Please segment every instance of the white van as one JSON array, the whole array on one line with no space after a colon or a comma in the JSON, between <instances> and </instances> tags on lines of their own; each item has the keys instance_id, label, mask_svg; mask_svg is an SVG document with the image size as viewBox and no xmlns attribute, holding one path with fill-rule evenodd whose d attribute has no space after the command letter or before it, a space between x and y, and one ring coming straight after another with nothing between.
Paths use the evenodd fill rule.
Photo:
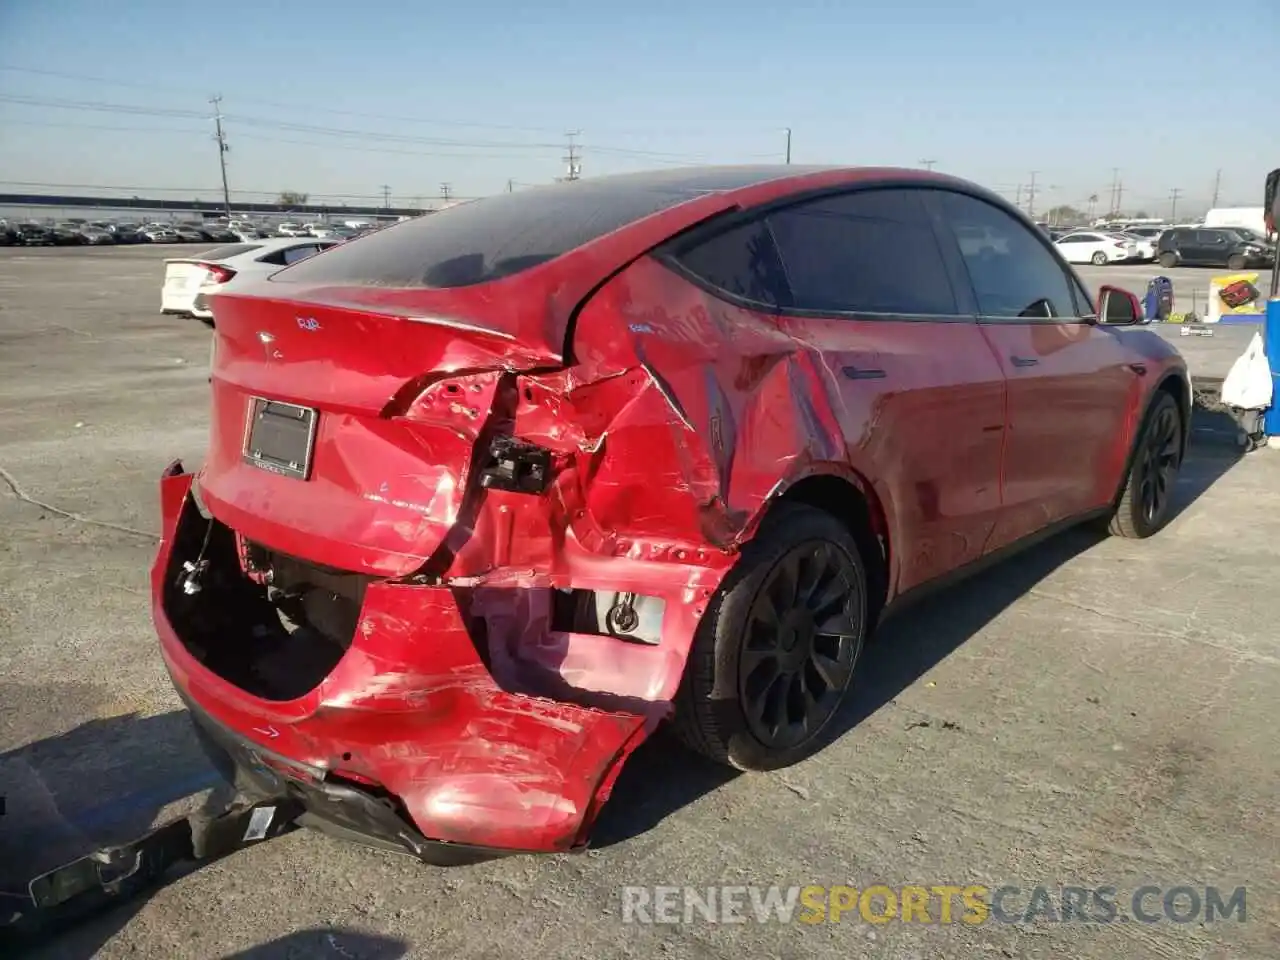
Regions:
<instances>
[{"instance_id":1,"label":"white van","mask_svg":"<svg viewBox=\"0 0 1280 960\"><path fill-rule=\"evenodd\" d=\"M1210 210L1206 213L1203 223L1204 227L1242 227L1262 236L1266 236L1264 209L1261 205L1256 207L1238 207L1216 208Z\"/></svg>"}]
</instances>

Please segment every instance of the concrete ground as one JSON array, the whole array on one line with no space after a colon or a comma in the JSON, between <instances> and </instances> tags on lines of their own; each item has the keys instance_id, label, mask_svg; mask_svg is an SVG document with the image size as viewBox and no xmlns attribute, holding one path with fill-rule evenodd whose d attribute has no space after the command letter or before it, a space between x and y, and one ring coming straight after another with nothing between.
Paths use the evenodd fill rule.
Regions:
<instances>
[{"instance_id":1,"label":"concrete ground","mask_svg":"<svg viewBox=\"0 0 1280 960\"><path fill-rule=\"evenodd\" d=\"M1280 555L1280 456L1263 450L1243 458L1206 417L1179 487L1181 513L1156 540L1132 543L1075 530L891 620L867 657L860 689L842 718L844 736L816 757L777 774L736 776L708 767L661 739L643 748L624 773L587 855L514 859L443 871L301 832L183 875L114 911L65 930L28 952L37 958L284 958L763 957L1256 958L1280 956L1280 841L1274 808L1280 785L1273 702L1280 683L1279 596L1273 582ZM149 620L147 578L157 522L156 476L173 456L198 462L204 443L208 332L199 324L158 315L161 250L126 248L98 250L0 250L0 795L0 879L39 859L58 861L162 819L213 783L159 662ZM1007 906L1022 912L1035 885L1048 886L1057 909L1062 886L1117 887L1121 915L1140 885L1247 888L1246 922L868 924L850 913L839 924L623 924L621 887L646 884L719 885L1013 884L1022 890Z\"/></svg>"},{"instance_id":2,"label":"concrete ground","mask_svg":"<svg viewBox=\"0 0 1280 960\"><path fill-rule=\"evenodd\" d=\"M1200 317L1206 313L1210 278L1228 272L1219 269L1187 268L1164 270L1155 264L1132 265L1123 264L1110 266L1077 265L1076 269L1093 291L1105 283L1131 290L1140 297L1144 296L1147 284L1156 275L1167 275L1173 282L1176 312L1186 312L1194 306ZM1243 352L1259 325L1251 323L1213 324L1211 337L1182 337L1180 324L1156 325L1153 329L1183 352L1197 376L1223 378L1235 359ZM1264 296L1269 289L1270 271L1260 271L1258 285Z\"/></svg>"}]
</instances>

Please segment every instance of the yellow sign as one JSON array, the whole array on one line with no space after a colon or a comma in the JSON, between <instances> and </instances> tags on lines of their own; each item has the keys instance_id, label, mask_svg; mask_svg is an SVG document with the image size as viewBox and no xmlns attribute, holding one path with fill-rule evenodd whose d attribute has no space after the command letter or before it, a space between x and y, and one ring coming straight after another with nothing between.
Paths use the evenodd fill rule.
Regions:
<instances>
[{"instance_id":1,"label":"yellow sign","mask_svg":"<svg viewBox=\"0 0 1280 960\"><path fill-rule=\"evenodd\" d=\"M1265 311L1265 296L1259 287L1260 274L1255 271L1213 277L1210 281L1210 295L1207 320L1211 322L1225 316L1248 315L1262 315ZM1257 296L1233 308L1222 296L1223 292L1237 284L1248 285L1258 292Z\"/></svg>"}]
</instances>

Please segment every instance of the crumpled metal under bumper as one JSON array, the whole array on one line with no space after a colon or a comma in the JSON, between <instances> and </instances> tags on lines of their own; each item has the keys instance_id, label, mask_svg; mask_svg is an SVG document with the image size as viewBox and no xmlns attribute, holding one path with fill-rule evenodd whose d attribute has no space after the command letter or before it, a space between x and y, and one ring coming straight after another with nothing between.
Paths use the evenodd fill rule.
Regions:
<instances>
[{"instance_id":1,"label":"crumpled metal under bumper","mask_svg":"<svg viewBox=\"0 0 1280 960\"><path fill-rule=\"evenodd\" d=\"M635 712L608 710L503 690L482 662L449 588L388 582L373 583L366 593L362 620L351 648L319 687L295 701L269 702L251 696L205 668L184 646L164 610L164 582L179 566L170 554L179 523L205 523L189 494L193 477L175 464L161 481L163 540L152 571L153 614L166 664L182 696L216 726L234 733L262 764L300 783L330 784L385 800L424 839L501 850L551 852L581 847L627 756L666 716L667 702L639 704Z\"/></svg>"}]
</instances>

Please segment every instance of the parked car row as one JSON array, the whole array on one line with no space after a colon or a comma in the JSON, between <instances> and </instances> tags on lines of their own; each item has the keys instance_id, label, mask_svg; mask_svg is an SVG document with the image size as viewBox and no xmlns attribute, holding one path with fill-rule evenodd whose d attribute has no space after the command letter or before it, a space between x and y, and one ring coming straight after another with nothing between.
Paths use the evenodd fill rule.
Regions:
<instances>
[{"instance_id":1,"label":"parked car row","mask_svg":"<svg viewBox=\"0 0 1280 960\"><path fill-rule=\"evenodd\" d=\"M54 222L25 221L13 224L0 222L0 244L32 246L91 245L192 242L197 243L234 241L238 237L226 228L213 225L189 223L146 223L66 220Z\"/></svg>"},{"instance_id":2,"label":"parked car row","mask_svg":"<svg viewBox=\"0 0 1280 960\"><path fill-rule=\"evenodd\" d=\"M344 224L287 222L278 224L240 220L156 222L118 222L69 219L62 221L25 221L17 223L0 222L0 245L19 246L52 246L151 243L223 243L246 242L278 237L297 237L340 240L351 239L380 228L382 224L352 221Z\"/></svg>"},{"instance_id":3,"label":"parked car row","mask_svg":"<svg viewBox=\"0 0 1280 960\"><path fill-rule=\"evenodd\" d=\"M1237 270L1267 267L1274 263L1276 243L1255 230L1241 226L1206 226L1202 224L1134 224L1114 223L1091 228L1059 229L1041 225L1068 262L1101 265L1124 262L1148 263L1156 261L1166 269L1182 266L1205 266Z\"/></svg>"}]
</instances>

